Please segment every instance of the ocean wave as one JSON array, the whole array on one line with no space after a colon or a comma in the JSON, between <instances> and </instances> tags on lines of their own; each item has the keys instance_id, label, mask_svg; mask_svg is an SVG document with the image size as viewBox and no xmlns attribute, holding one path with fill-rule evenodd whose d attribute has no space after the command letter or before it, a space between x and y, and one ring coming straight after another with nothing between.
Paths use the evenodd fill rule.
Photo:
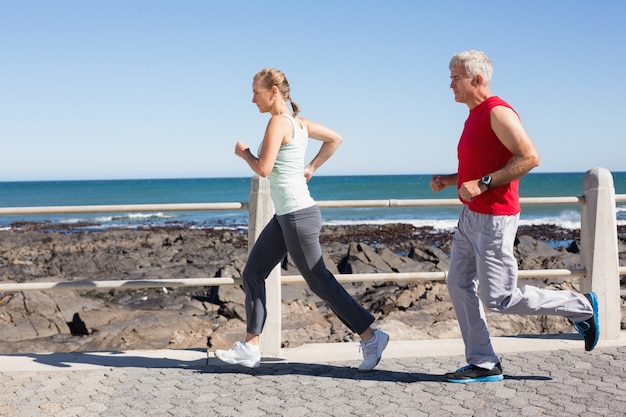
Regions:
<instances>
[{"instance_id":1,"label":"ocean wave","mask_svg":"<svg viewBox=\"0 0 626 417\"><path fill-rule=\"evenodd\" d=\"M107 215L62 216L37 218L31 220L36 223L45 223L51 225L65 225L76 229L80 228L84 230L104 230L110 228L164 227L180 227L200 229L206 229L210 228L236 230L248 227L248 217L246 212L239 212L207 213L182 213L178 212L170 213L165 212L143 213L118 213ZM350 212L341 212L339 216L334 213L323 213L323 225L357 225L361 224L378 225L398 223L407 224L420 228L430 227L437 231L446 231L456 228L458 220L458 213L427 211L423 216L412 213L399 213L392 211L383 211L365 212L356 210L352 216ZM541 226L552 225L565 229L579 229L581 224L580 212L575 210L561 210L556 212L550 210L546 211L521 211L520 226ZM626 207L617 209L616 222L618 226L626 226ZM0 227L8 227L12 222L0 224Z\"/></svg>"},{"instance_id":2,"label":"ocean wave","mask_svg":"<svg viewBox=\"0 0 626 417\"><path fill-rule=\"evenodd\" d=\"M572 230L579 229L581 225L580 219L576 220L567 220L559 218L545 218L541 219L520 219L519 226L539 226L554 225L560 228L565 229L570 229Z\"/></svg>"},{"instance_id":3,"label":"ocean wave","mask_svg":"<svg viewBox=\"0 0 626 417\"><path fill-rule=\"evenodd\" d=\"M155 213L127 213L108 216L104 216L98 217L95 220L103 223L115 221L143 221L151 219L170 219L178 217L174 214L168 213L157 212Z\"/></svg>"},{"instance_id":4,"label":"ocean wave","mask_svg":"<svg viewBox=\"0 0 626 417\"><path fill-rule=\"evenodd\" d=\"M450 230L456 228L458 222L458 218L450 219L386 219L385 218L372 220L361 219L355 220L329 220L324 222L325 225L346 226L364 224L379 224L379 225L396 223L409 224L415 227L431 227L436 230ZM553 225L563 229L577 230L581 228L581 222L580 215L576 216L571 213L566 213L560 216L531 218L520 218L519 226L540 226ZM616 220L617 226L622 226L626 225L626 220Z\"/></svg>"},{"instance_id":5,"label":"ocean wave","mask_svg":"<svg viewBox=\"0 0 626 417\"><path fill-rule=\"evenodd\" d=\"M409 224L415 227L421 228L424 227L431 227L436 230L449 230L455 228L458 222L457 219L447 219L441 220L425 219L423 220L415 219L359 219L357 220L330 220L322 222L324 225L333 226L342 226L361 225L365 224L370 225L380 225L400 223L401 224Z\"/></svg>"}]
</instances>

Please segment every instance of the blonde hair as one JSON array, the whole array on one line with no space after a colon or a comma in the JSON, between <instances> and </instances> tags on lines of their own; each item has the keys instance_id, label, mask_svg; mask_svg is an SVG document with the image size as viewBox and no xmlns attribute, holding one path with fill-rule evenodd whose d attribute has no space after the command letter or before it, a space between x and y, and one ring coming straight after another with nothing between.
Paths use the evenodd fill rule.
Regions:
<instances>
[{"instance_id":1,"label":"blonde hair","mask_svg":"<svg viewBox=\"0 0 626 417\"><path fill-rule=\"evenodd\" d=\"M263 87L269 90L274 86L277 87L282 97L285 101L289 101L292 109L293 115L295 117L297 116L300 110L298 105L291 99L290 92L290 86L284 73L278 69L272 68L265 68L255 74L253 81L259 81Z\"/></svg>"}]
</instances>

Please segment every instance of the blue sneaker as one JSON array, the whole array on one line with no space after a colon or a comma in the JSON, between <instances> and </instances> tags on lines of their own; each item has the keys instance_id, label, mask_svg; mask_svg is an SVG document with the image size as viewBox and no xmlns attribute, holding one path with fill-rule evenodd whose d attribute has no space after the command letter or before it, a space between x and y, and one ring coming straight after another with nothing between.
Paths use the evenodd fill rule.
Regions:
<instances>
[{"instance_id":1,"label":"blue sneaker","mask_svg":"<svg viewBox=\"0 0 626 417\"><path fill-rule=\"evenodd\" d=\"M497 363L491 370L472 365L468 365L459 369L454 372L445 374L445 378L450 382L457 383L490 382L502 381L504 377L502 368L500 363Z\"/></svg>"},{"instance_id":2,"label":"blue sneaker","mask_svg":"<svg viewBox=\"0 0 626 417\"><path fill-rule=\"evenodd\" d=\"M583 338L585 342L585 351L592 351L595 347L598 341L600 333L598 305L597 297L594 291L584 295L590 303L593 309L593 316L586 320L581 322L575 322L574 327Z\"/></svg>"}]
</instances>

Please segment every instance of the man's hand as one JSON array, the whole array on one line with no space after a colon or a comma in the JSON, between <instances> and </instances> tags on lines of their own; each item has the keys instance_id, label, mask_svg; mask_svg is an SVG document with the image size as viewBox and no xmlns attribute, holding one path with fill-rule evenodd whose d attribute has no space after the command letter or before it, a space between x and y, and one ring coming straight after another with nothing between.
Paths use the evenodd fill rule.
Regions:
<instances>
[{"instance_id":1,"label":"man's hand","mask_svg":"<svg viewBox=\"0 0 626 417\"><path fill-rule=\"evenodd\" d=\"M485 190L481 186L480 180L474 180L463 183L459 189L458 193L460 198L465 201L472 201L474 197L480 195Z\"/></svg>"},{"instance_id":2,"label":"man's hand","mask_svg":"<svg viewBox=\"0 0 626 417\"><path fill-rule=\"evenodd\" d=\"M452 174L450 175L434 175L431 177L430 184L431 189L435 192L438 192L448 187L456 184L457 178L457 174Z\"/></svg>"}]
</instances>

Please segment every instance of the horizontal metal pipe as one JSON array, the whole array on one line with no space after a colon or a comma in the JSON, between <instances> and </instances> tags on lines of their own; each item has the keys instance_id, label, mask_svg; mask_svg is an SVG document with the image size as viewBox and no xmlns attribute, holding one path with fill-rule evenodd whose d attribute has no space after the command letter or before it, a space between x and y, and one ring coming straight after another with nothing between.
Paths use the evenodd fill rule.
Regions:
<instances>
[{"instance_id":1,"label":"horizontal metal pipe","mask_svg":"<svg viewBox=\"0 0 626 417\"><path fill-rule=\"evenodd\" d=\"M181 211L199 211L222 210L248 210L248 203L230 202L224 202L222 203L188 203L166 204L146 204L124 205L98 205L76 206L54 206L32 207L8 207L0 208L0 215L23 215L46 214L66 214L89 213L135 212Z\"/></svg>"},{"instance_id":2,"label":"horizontal metal pipe","mask_svg":"<svg viewBox=\"0 0 626 417\"><path fill-rule=\"evenodd\" d=\"M248 210L248 202L222 202L218 203L195 203L107 205L61 206L19 207L0 207L0 215L22 215L55 214L101 213L124 212L147 212L170 211L201 211L224 210ZM458 206L462 203L456 198L450 199L399 199L377 200L321 200L316 203L322 208L379 208L453 206ZM519 200L521 204L535 205L548 204L579 204L583 202L583 197L526 197ZM616 195L616 202L626 202L626 194Z\"/></svg>"},{"instance_id":3,"label":"horizontal metal pipe","mask_svg":"<svg viewBox=\"0 0 626 417\"><path fill-rule=\"evenodd\" d=\"M338 281L343 282L360 282L383 281L409 281L426 280L431 281L447 279L447 271L439 271L437 272L419 272L397 273L378 273L356 274L341 274L335 275ZM570 270L566 269L543 269L541 270L521 270L517 273L519 278L535 278L539 277L543 278L554 277L585 276L585 269ZM289 276L281 276L281 284L288 284L301 283L305 282L302 276L298 275L293 275ZM626 267L624 267L624 273L626 273Z\"/></svg>"},{"instance_id":4,"label":"horizontal metal pipe","mask_svg":"<svg viewBox=\"0 0 626 417\"><path fill-rule=\"evenodd\" d=\"M92 281L74 281L52 282L3 283L0 283L0 292L19 291L68 290L114 289L112 288L125 289L157 288L168 287L166 288L182 287L199 287L225 285L242 284L241 278L219 278L196 278L174 279L152 280L126 280Z\"/></svg>"},{"instance_id":5,"label":"horizontal metal pipe","mask_svg":"<svg viewBox=\"0 0 626 417\"><path fill-rule=\"evenodd\" d=\"M378 200L326 200L316 201L321 208L332 208L365 207L369 208L374 207L387 207L391 208L396 207L422 207L445 206L460 206L462 203L456 198L450 199L400 199ZM526 197L519 200L521 204L535 205L546 204L580 204L582 201L582 197Z\"/></svg>"},{"instance_id":6,"label":"horizontal metal pipe","mask_svg":"<svg viewBox=\"0 0 626 417\"><path fill-rule=\"evenodd\" d=\"M194 278L151 280L125 280L91 281L36 282L18 283L0 283L0 292L57 290L61 289L72 290L111 289L123 289L193 287L203 287L212 286L242 284L242 278L216 277L218 278ZM335 275L338 281L343 282L402 281L433 280L445 280L447 276L447 271L433 272L381 273L351 274L339 274ZM575 276L580 277L585 275L585 269L570 270L566 269L543 269L539 270L519 270L519 278L548 277L570 277ZM281 276L281 284L296 284L305 282L301 275ZM620 274L626 274L626 267L620 267Z\"/></svg>"}]
</instances>

